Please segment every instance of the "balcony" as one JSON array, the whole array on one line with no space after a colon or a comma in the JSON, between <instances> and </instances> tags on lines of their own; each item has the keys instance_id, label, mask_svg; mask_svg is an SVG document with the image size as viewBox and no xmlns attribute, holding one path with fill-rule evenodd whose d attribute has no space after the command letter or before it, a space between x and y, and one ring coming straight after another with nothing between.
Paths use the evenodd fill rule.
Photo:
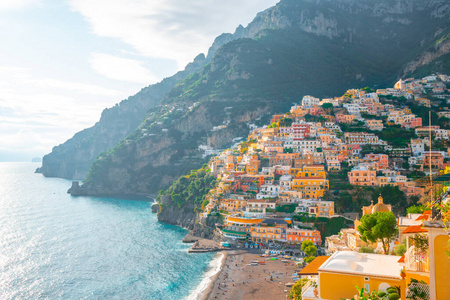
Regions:
<instances>
[{"instance_id":1,"label":"balcony","mask_svg":"<svg viewBox=\"0 0 450 300\"><path fill-rule=\"evenodd\" d=\"M405 266L406 270L416 272L429 272L429 260L428 253L421 253L413 246L411 246L405 254Z\"/></svg>"},{"instance_id":2,"label":"balcony","mask_svg":"<svg viewBox=\"0 0 450 300\"><path fill-rule=\"evenodd\" d=\"M318 294L316 297L314 294L314 284L317 284L318 286L318 276L312 276L308 279L310 280L302 287L302 299L319 299Z\"/></svg>"}]
</instances>

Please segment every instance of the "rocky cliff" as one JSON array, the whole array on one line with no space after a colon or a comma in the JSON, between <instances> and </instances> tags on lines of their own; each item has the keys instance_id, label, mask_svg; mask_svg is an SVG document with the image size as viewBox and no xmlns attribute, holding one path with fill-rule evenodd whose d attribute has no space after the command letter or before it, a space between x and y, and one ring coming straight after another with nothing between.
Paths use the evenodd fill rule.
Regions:
<instances>
[{"instance_id":1,"label":"rocky cliff","mask_svg":"<svg viewBox=\"0 0 450 300\"><path fill-rule=\"evenodd\" d=\"M446 42L449 32L449 4L445 1L430 1L318 0L312 1L282 0L273 8L260 13L246 28L239 26L234 34L228 34L218 37L206 59L207 65L176 84L167 92L159 105L152 107L137 128L114 148L103 154L92 164L88 177L81 187L77 190L77 194L101 195L154 193L168 185L179 176L199 167L207 160L199 147L205 145L219 150L233 143L233 139L247 134L252 123L266 121L271 114L284 111L303 96L309 94L319 97L340 95L348 88L391 86L401 75L409 76L418 71L432 73L438 65L450 74L450 67ZM436 64L437 59L442 59L442 63Z\"/></svg>"}]
</instances>

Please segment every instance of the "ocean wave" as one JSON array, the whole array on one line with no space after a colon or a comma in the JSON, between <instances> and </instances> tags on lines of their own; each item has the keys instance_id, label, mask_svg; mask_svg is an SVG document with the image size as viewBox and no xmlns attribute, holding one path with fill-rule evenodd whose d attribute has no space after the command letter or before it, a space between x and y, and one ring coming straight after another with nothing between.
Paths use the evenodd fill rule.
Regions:
<instances>
[{"instance_id":1,"label":"ocean wave","mask_svg":"<svg viewBox=\"0 0 450 300\"><path fill-rule=\"evenodd\" d=\"M199 300L202 298L203 294L206 290L212 281L214 276L220 271L223 259L224 259L224 255L221 251L219 254L218 252L210 263L200 283L190 294L186 299L187 300Z\"/></svg>"}]
</instances>

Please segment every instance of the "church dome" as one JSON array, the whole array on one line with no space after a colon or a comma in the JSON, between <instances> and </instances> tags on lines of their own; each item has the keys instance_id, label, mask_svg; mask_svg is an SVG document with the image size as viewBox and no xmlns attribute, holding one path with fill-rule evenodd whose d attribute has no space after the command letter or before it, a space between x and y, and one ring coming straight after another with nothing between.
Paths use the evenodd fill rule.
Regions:
<instances>
[{"instance_id":1,"label":"church dome","mask_svg":"<svg viewBox=\"0 0 450 300\"><path fill-rule=\"evenodd\" d=\"M378 198L378 203L372 207L372 213L379 212L389 212L391 211L390 206L383 203L383 199L381 195Z\"/></svg>"}]
</instances>

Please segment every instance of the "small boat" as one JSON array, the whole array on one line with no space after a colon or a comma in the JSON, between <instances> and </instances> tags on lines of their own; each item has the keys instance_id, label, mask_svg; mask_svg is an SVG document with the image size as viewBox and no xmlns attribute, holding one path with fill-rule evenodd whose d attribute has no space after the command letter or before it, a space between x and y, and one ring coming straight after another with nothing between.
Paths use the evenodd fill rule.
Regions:
<instances>
[{"instance_id":1,"label":"small boat","mask_svg":"<svg viewBox=\"0 0 450 300\"><path fill-rule=\"evenodd\" d=\"M288 282L290 283L286 283L285 286L287 287L291 287L295 284L292 282Z\"/></svg>"}]
</instances>

